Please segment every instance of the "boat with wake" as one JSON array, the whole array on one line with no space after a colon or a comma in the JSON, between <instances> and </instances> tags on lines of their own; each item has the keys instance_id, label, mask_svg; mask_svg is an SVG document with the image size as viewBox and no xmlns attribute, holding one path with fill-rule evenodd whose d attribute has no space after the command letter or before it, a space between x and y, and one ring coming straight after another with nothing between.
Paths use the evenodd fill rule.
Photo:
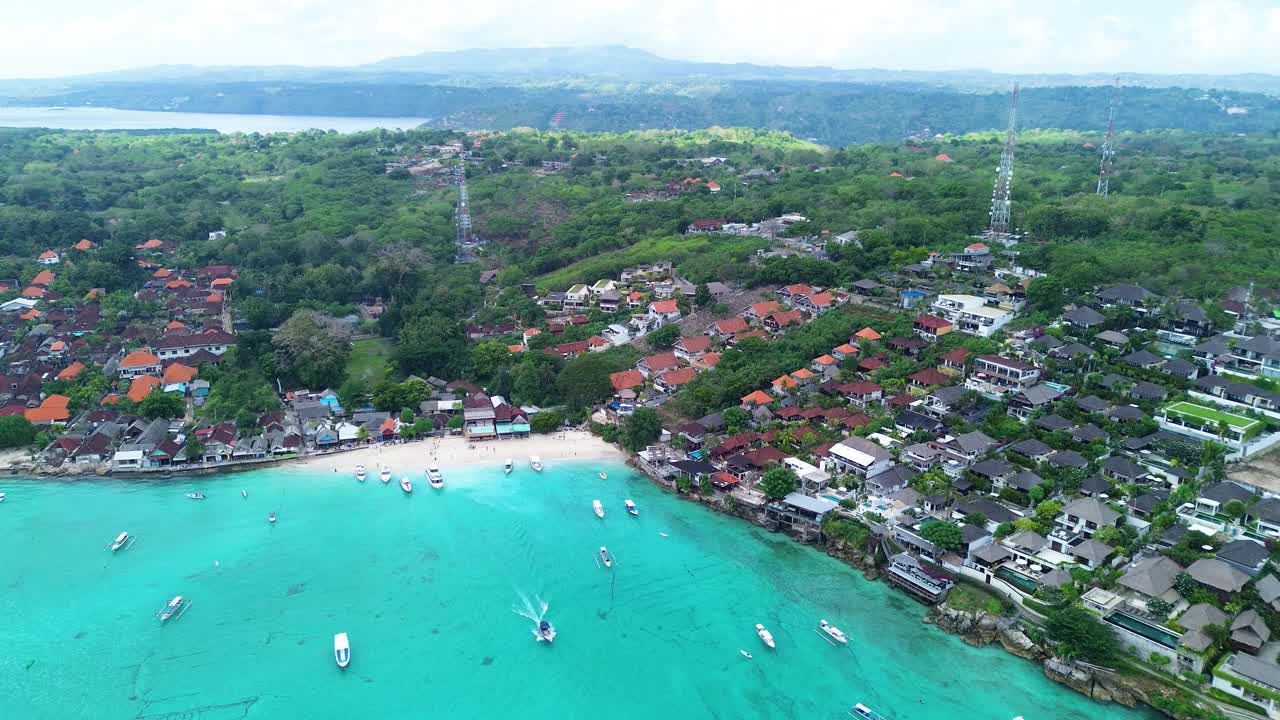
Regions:
<instances>
[{"instance_id":1,"label":"boat with wake","mask_svg":"<svg viewBox=\"0 0 1280 720\"><path fill-rule=\"evenodd\" d=\"M753 659L753 655L748 652L745 650L740 649L739 653L740 652L742 656L748 659Z\"/></svg>"},{"instance_id":2,"label":"boat with wake","mask_svg":"<svg viewBox=\"0 0 1280 720\"><path fill-rule=\"evenodd\" d=\"M627 513L632 516L638 516L638 510L634 502L630 499L626 499L624 504L626 509Z\"/></svg>"},{"instance_id":3,"label":"boat with wake","mask_svg":"<svg viewBox=\"0 0 1280 720\"><path fill-rule=\"evenodd\" d=\"M443 488L444 484L443 476L437 465L433 463L428 469L427 474L429 484L435 489L439 489Z\"/></svg>"},{"instance_id":4,"label":"boat with wake","mask_svg":"<svg viewBox=\"0 0 1280 720\"><path fill-rule=\"evenodd\" d=\"M533 632L539 642L545 641L549 644L553 642L556 635L556 631L553 625L549 621L543 620L539 622L538 628Z\"/></svg>"},{"instance_id":5,"label":"boat with wake","mask_svg":"<svg viewBox=\"0 0 1280 720\"><path fill-rule=\"evenodd\" d=\"M504 474L508 475L512 472L513 466L512 459L508 458L504 464Z\"/></svg>"},{"instance_id":6,"label":"boat with wake","mask_svg":"<svg viewBox=\"0 0 1280 720\"><path fill-rule=\"evenodd\" d=\"M402 477L400 481L400 485L402 489L405 493L412 493L412 485L410 481L407 477Z\"/></svg>"},{"instance_id":7,"label":"boat with wake","mask_svg":"<svg viewBox=\"0 0 1280 720\"><path fill-rule=\"evenodd\" d=\"M383 483L388 483L391 479L392 475L390 467L385 466L380 467L380 478Z\"/></svg>"},{"instance_id":8,"label":"boat with wake","mask_svg":"<svg viewBox=\"0 0 1280 720\"><path fill-rule=\"evenodd\" d=\"M198 491L186 493L186 497L192 499L197 500L201 500L206 499L206 495Z\"/></svg>"},{"instance_id":9,"label":"boat with wake","mask_svg":"<svg viewBox=\"0 0 1280 720\"><path fill-rule=\"evenodd\" d=\"M862 720L888 720L886 718L863 704L857 703L849 712L849 717L858 718Z\"/></svg>"},{"instance_id":10,"label":"boat with wake","mask_svg":"<svg viewBox=\"0 0 1280 720\"><path fill-rule=\"evenodd\" d=\"M607 475L604 471L598 473L601 480L607 480Z\"/></svg>"},{"instance_id":11,"label":"boat with wake","mask_svg":"<svg viewBox=\"0 0 1280 720\"><path fill-rule=\"evenodd\" d=\"M246 489L242 489L242 498L247 499L247 491Z\"/></svg>"},{"instance_id":12,"label":"boat with wake","mask_svg":"<svg viewBox=\"0 0 1280 720\"><path fill-rule=\"evenodd\" d=\"M363 482L365 481L367 475L365 466L362 464L358 464L355 468L355 476L358 481Z\"/></svg>"},{"instance_id":13,"label":"boat with wake","mask_svg":"<svg viewBox=\"0 0 1280 720\"><path fill-rule=\"evenodd\" d=\"M602 504L600 500L597 499L592 502L593 511L597 517L603 519L605 516L605 512Z\"/></svg>"},{"instance_id":14,"label":"boat with wake","mask_svg":"<svg viewBox=\"0 0 1280 720\"><path fill-rule=\"evenodd\" d=\"M4 502L3 501L5 498L5 493L0 493L0 502Z\"/></svg>"},{"instance_id":15,"label":"boat with wake","mask_svg":"<svg viewBox=\"0 0 1280 720\"><path fill-rule=\"evenodd\" d=\"M135 539L127 532L121 532L110 544L110 548L111 552L115 552L121 549L126 549L132 545Z\"/></svg>"},{"instance_id":16,"label":"boat with wake","mask_svg":"<svg viewBox=\"0 0 1280 720\"><path fill-rule=\"evenodd\" d=\"M602 546L599 551L600 560L605 568L611 568L613 562L611 557L608 552L606 547Z\"/></svg>"},{"instance_id":17,"label":"boat with wake","mask_svg":"<svg viewBox=\"0 0 1280 720\"><path fill-rule=\"evenodd\" d=\"M274 524L277 519L277 514L274 512L270 512L267 518L268 522Z\"/></svg>"},{"instance_id":18,"label":"boat with wake","mask_svg":"<svg viewBox=\"0 0 1280 720\"><path fill-rule=\"evenodd\" d=\"M822 619L819 625L819 630L836 643L847 644L848 640L847 636L835 626Z\"/></svg>"},{"instance_id":19,"label":"boat with wake","mask_svg":"<svg viewBox=\"0 0 1280 720\"><path fill-rule=\"evenodd\" d=\"M767 647L772 649L775 648L775 644L772 634L761 624L756 624L755 627L757 634Z\"/></svg>"},{"instance_id":20,"label":"boat with wake","mask_svg":"<svg viewBox=\"0 0 1280 720\"><path fill-rule=\"evenodd\" d=\"M335 661L339 668L346 668L350 662L350 649L349 640L346 632L334 634L334 649Z\"/></svg>"},{"instance_id":21,"label":"boat with wake","mask_svg":"<svg viewBox=\"0 0 1280 720\"><path fill-rule=\"evenodd\" d=\"M543 468L541 461L539 456L529 456L530 464L532 468L535 472L541 472Z\"/></svg>"},{"instance_id":22,"label":"boat with wake","mask_svg":"<svg viewBox=\"0 0 1280 720\"><path fill-rule=\"evenodd\" d=\"M191 601L179 595L175 597L154 614L162 623L180 616L191 606Z\"/></svg>"}]
</instances>

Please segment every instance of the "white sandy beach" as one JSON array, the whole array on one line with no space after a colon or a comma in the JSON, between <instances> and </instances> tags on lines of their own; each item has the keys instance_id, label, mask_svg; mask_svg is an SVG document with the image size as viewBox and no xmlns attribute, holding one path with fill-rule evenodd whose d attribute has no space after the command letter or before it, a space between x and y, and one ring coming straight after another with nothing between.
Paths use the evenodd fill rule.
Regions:
<instances>
[{"instance_id":1,"label":"white sandy beach","mask_svg":"<svg viewBox=\"0 0 1280 720\"><path fill-rule=\"evenodd\" d=\"M557 461L590 460L625 461L626 455L622 450L585 431L568 431L548 435L534 435L529 438L497 441L470 442L460 437L438 438L395 444L379 444L355 450L309 457L288 464L314 470L349 472L358 464L363 464L373 473L382 464L391 467L393 472L422 470L433 461L444 469L468 465L491 465L500 468L508 457L517 466L528 466L530 456L539 456L543 463L550 465Z\"/></svg>"}]
</instances>

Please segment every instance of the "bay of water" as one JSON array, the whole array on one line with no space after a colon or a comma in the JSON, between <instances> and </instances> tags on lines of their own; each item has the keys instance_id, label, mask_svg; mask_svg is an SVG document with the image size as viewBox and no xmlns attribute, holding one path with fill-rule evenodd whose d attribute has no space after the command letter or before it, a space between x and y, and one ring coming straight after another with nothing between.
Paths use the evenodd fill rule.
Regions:
<instances>
[{"instance_id":1,"label":"bay of water","mask_svg":"<svg viewBox=\"0 0 1280 720\"><path fill-rule=\"evenodd\" d=\"M175 129L214 129L220 132L257 132L261 133L290 132L313 129L330 130L346 133L382 128L393 129L412 129L425 122L419 118L317 116L144 111L96 107L77 107L63 108L0 106L0 127L45 128L80 130Z\"/></svg>"},{"instance_id":2,"label":"bay of water","mask_svg":"<svg viewBox=\"0 0 1280 720\"><path fill-rule=\"evenodd\" d=\"M200 480L1 480L0 612L5 628L0 663L0 716L8 718L649 718L840 718L859 700L896 720L1134 720L1152 715L1096 704L1043 678L1039 667L995 649L977 649L920 622L925 607L817 552L663 492L621 465L580 462L551 465L540 475L523 466L504 479L500 467L443 468L448 485L435 492L414 468L412 496L373 477L362 484L347 474L288 467ZM512 612L522 596L546 601L559 634L553 647L534 641L531 621ZM177 593L193 600L187 614L161 625L152 614ZM833 647L814 631L824 617L850 634L849 648ZM349 633L353 660L345 672L333 663L332 635ZM113 555L104 547L123 529L138 538L132 547ZM773 631L778 649L764 649L753 630L758 621ZM594 555L605 544L618 560L611 571L597 567ZM638 519L623 512L628 496L640 506ZM590 509L596 497L607 507L602 521ZM208 494L202 502L183 497L194 488Z\"/></svg>"}]
</instances>

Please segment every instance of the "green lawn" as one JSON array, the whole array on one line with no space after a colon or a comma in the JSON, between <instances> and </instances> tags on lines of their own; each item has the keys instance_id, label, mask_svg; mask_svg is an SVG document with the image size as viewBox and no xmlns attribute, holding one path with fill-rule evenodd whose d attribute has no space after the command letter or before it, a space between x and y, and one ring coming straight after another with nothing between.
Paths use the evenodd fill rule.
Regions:
<instances>
[{"instance_id":1,"label":"green lawn","mask_svg":"<svg viewBox=\"0 0 1280 720\"><path fill-rule=\"evenodd\" d=\"M1003 606L1001 601L993 595L966 584L956 584L947 596L946 603L949 607L963 611L983 611L995 615L1000 615L1003 611Z\"/></svg>"},{"instance_id":2,"label":"green lawn","mask_svg":"<svg viewBox=\"0 0 1280 720\"><path fill-rule=\"evenodd\" d=\"M1237 430L1245 430L1261 423L1260 421L1248 417L1225 412L1190 402L1181 401L1166 407L1166 412L1194 418L1204 421L1214 423L1224 422L1230 427Z\"/></svg>"},{"instance_id":3,"label":"green lawn","mask_svg":"<svg viewBox=\"0 0 1280 720\"><path fill-rule=\"evenodd\" d=\"M383 380L386 373L386 362L390 359L393 349L393 345L390 340L383 338L371 338L354 341L352 351L347 364L347 375L349 379L359 379L365 383L367 388L371 388Z\"/></svg>"}]
</instances>

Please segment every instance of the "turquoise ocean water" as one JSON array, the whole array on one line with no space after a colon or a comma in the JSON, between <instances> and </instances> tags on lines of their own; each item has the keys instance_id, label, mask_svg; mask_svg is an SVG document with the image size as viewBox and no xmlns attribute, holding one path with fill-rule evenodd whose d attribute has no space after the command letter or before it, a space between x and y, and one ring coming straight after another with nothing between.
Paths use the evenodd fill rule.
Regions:
<instances>
[{"instance_id":1,"label":"turquoise ocean water","mask_svg":"<svg viewBox=\"0 0 1280 720\"><path fill-rule=\"evenodd\" d=\"M553 463L540 475L523 466L505 479L499 467L448 468L446 489L434 492L416 471L413 495L377 481L295 467L200 480L1 481L0 611L6 643L0 657L0 716L7 718L735 718L840 718L858 700L897 720L1109 720L1152 716L1094 703L1043 678L1038 667L995 649L975 649L920 622L924 607L808 548L667 495L619 464ZM559 635L552 648L534 641L531 621L513 612L523 596L546 602ZM176 593L194 601L187 614L162 626L152 614ZM837 624L851 636L849 649L832 647L813 631L820 617ZM344 672L332 660L332 635L343 630L352 638L352 665ZM137 537L135 546L114 556L104 548L121 529ZM760 621L773 631L778 650L765 650L752 629ZM617 557L613 570L598 568L594 555L603 544ZM623 512L627 496L641 508L637 519ZM604 521L590 511L596 497L607 507ZM183 497L193 487L208 494L202 502Z\"/></svg>"}]
</instances>

